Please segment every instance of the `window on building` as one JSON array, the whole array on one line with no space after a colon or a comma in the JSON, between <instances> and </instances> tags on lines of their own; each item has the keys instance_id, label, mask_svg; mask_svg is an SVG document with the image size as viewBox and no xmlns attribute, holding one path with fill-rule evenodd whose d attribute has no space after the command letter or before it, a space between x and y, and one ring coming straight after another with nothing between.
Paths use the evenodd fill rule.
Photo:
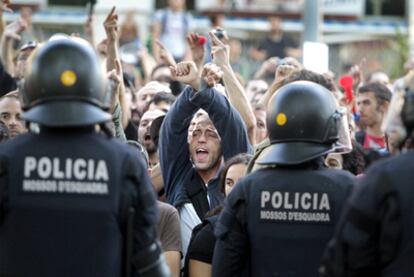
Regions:
<instances>
[{"instance_id":1,"label":"window on building","mask_svg":"<svg viewBox=\"0 0 414 277\"><path fill-rule=\"evenodd\" d=\"M86 6L87 3L92 1L88 0L48 0L48 5L51 6L75 6L77 7L82 6Z\"/></svg>"},{"instance_id":2,"label":"window on building","mask_svg":"<svg viewBox=\"0 0 414 277\"><path fill-rule=\"evenodd\" d=\"M404 17L405 15L405 8L406 0L367 0L366 3L366 14L368 15L383 16L399 16Z\"/></svg>"}]
</instances>

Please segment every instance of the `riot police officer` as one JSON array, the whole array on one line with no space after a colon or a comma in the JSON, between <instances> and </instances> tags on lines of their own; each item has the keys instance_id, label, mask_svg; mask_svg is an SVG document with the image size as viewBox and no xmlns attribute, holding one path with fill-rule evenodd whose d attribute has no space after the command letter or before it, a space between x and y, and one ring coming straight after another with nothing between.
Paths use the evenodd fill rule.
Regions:
<instances>
[{"instance_id":1,"label":"riot police officer","mask_svg":"<svg viewBox=\"0 0 414 277\"><path fill-rule=\"evenodd\" d=\"M124 276L131 272L137 276L166 276L168 272L157 241L155 228L158 215L153 191L144 164L129 147L96 130L96 125L101 124L101 130L105 130L104 124L112 118L104 110L109 107L104 87L104 75L94 50L88 45L69 39L63 39L48 42L35 54L21 94L26 120L40 125L40 132L24 134L0 147L0 276Z\"/></svg>"},{"instance_id":2,"label":"riot police officer","mask_svg":"<svg viewBox=\"0 0 414 277\"><path fill-rule=\"evenodd\" d=\"M215 230L217 238L213 264L213 276L317 276L319 263L325 246L332 235L342 207L354 183L354 177L344 171L328 169L323 166L323 156L341 146L338 141L341 136L342 113L338 108L332 95L327 89L315 83L307 81L296 81L282 87L270 101L267 112L267 123L271 145L264 150L257 162L265 167L250 174L240 181L229 195L223 212Z\"/></svg>"},{"instance_id":3,"label":"riot police officer","mask_svg":"<svg viewBox=\"0 0 414 277\"><path fill-rule=\"evenodd\" d=\"M414 177L414 154L411 150L405 153L377 163L372 166L353 192L349 202L346 207L334 237L326 250L321 268L321 276L414 276L414 243L413 239L414 229L414 187L412 181ZM383 126L394 147L401 149L414 141L414 72L410 72L403 80L403 87L394 92L386 119Z\"/></svg>"}]
</instances>

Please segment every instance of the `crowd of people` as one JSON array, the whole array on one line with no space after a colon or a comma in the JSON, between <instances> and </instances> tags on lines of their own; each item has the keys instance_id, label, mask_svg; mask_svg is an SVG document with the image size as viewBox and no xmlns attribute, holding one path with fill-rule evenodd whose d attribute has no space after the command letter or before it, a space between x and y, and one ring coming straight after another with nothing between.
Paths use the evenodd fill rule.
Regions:
<instances>
[{"instance_id":1,"label":"crowd of people","mask_svg":"<svg viewBox=\"0 0 414 277\"><path fill-rule=\"evenodd\" d=\"M66 170L59 171L59 162L50 161L53 178L66 174L82 175L79 168L86 167L89 180L120 177L119 173L104 173L120 166L125 150L121 144L129 145L140 164L126 163L123 168L129 179L151 183L157 202L151 203L152 196L137 193L133 199L149 205L137 204L136 219L134 224L156 225L156 233L171 276L380 276L411 276L414 272L409 262L413 255L410 188L395 189L395 183L404 183L412 176L410 154L412 130L410 112L398 122L386 116L393 110L394 97L412 88L411 71L393 83L383 72L373 72L366 77L357 65L339 79L330 72L320 74L304 68L300 61L301 51L297 44L281 31L281 19L270 17L271 31L249 54L262 64L257 71L247 77L240 69L241 44L222 28L223 17L214 18L209 35L192 32L192 18L185 8L185 0L169 0L166 8L156 13L151 26L151 43L146 44L140 37L132 13L120 24L115 6L108 14L103 24L107 38L95 43L92 16L86 21L84 38L77 34L56 34L44 41L37 41L27 15L1 28L0 63L0 140L3 144L0 153L0 273L14 274L8 263L21 256L16 252L3 250L1 242L10 239L23 240L16 247L24 246L25 239L9 228L25 226L35 236L38 223L7 225L8 218L14 218L14 202L8 200L12 186L19 186L2 177L7 172L19 174L16 170L4 169L4 157L12 150L35 148L40 152L55 144L48 128L62 130L56 133L56 145L73 156L73 165L65 162ZM95 65L86 58L69 57L80 71L65 70L60 76L56 71L63 66L58 61L73 52L53 54L53 47L72 48L61 41L70 41L79 46L92 48L104 72L105 85L99 86L103 95L98 97L92 88L97 86ZM87 223L88 217L76 218L87 199L78 202L80 211L69 215L72 225L94 223L105 232L97 238L112 235L124 243L97 247L87 242L83 248L96 247L85 255L105 255L96 251L116 251L110 247L128 247L128 238L99 223L99 216ZM162 258L147 262L156 250L133 255L133 264L143 276L168 276ZM19 168L28 179L35 170L39 176L47 174L48 162L32 155ZM114 145L82 135L72 126L87 126L117 141ZM51 221L61 207L56 199L55 207L43 207L36 216L54 232ZM109 152L98 159L109 159L103 169L85 160L75 160L75 155L98 155L91 150ZM72 101L82 102L97 97L105 114L73 107ZM68 97L61 96L46 119L35 108L61 92ZM150 231L139 230L133 237L139 247L152 245ZM60 270L57 265L39 272L32 272L32 276L54 276ZM29 180L21 193L47 191ZM89 276L121 276L100 270L88 271ZM90 91L69 91L72 86L83 81ZM60 143L73 132L80 137L71 143ZM412 96L399 97L406 100L399 108L412 104ZM74 226L75 238L82 235L82 226ZM30 268L47 263L30 259ZM32 145L23 144L28 133L34 141ZM110 254L113 259L125 259L124 255ZM80 142L81 137L90 143L90 149ZM148 207L159 210L158 216L148 211ZM61 242L51 253L58 256ZM55 79L66 89L59 92ZM26 247L41 247L40 243L32 243ZM68 224L63 218L55 224ZM396 160L395 156L404 156L404 161ZM10 144L20 139L19 147ZM80 265L74 262L65 265L76 267ZM39 249L28 253L41 255ZM3 0L3 12L9 3ZM148 271L156 263L160 268ZM140 172L130 172L134 165ZM19 263L24 267L25 261L19 258ZM73 255L85 254L74 251Z\"/></svg>"}]
</instances>

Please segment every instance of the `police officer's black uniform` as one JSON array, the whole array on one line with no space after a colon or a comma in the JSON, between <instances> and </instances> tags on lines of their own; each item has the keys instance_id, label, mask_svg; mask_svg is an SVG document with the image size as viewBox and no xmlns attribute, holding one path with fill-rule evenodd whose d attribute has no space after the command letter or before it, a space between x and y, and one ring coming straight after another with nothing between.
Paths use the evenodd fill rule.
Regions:
<instances>
[{"instance_id":1,"label":"police officer's black uniform","mask_svg":"<svg viewBox=\"0 0 414 277\"><path fill-rule=\"evenodd\" d=\"M340 116L331 93L320 85L306 81L300 81L283 86L269 104L267 124L270 131L269 135L272 145L265 149L258 162L267 167L248 175L240 181L229 195L216 229L217 241L213 261L213 276L318 276L318 268L324 247L333 234L334 226L354 182L354 177L347 172L324 168L322 156L335 149L335 143L338 138L338 127Z\"/></svg>"},{"instance_id":2,"label":"police officer's black uniform","mask_svg":"<svg viewBox=\"0 0 414 277\"><path fill-rule=\"evenodd\" d=\"M321 268L321 276L394 276L405 277L414 276L414 188L413 184L414 170L414 153L411 151L405 154L385 160L373 165L353 192L349 202L345 209L337 231L326 250ZM403 95L403 99L391 102L390 112L395 113L395 120L391 118L388 124L402 125L406 131L403 143L408 136L413 142L414 118L414 94L408 90L404 92L398 91L394 92L393 98ZM401 112L394 112L394 104L399 105L403 103Z\"/></svg>"},{"instance_id":3,"label":"police officer's black uniform","mask_svg":"<svg viewBox=\"0 0 414 277\"><path fill-rule=\"evenodd\" d=\"M0 147L0 276L124 276L131 271L142 276L167 276L166 265L160 257L160 248L156 242L155 227L158 216L154 194L143 162L132 149L102 133L95 132L95 124L100 124L110 120L110 115L102 110L106 98L100 65L92 48L71 40L50 41L36 54L22 93L23 106L28 110L23 114L26 120L40 124L40 134L28 133L17 138ZM126 259L131 263L126 265Z\"/></svg>"}]
</instances>

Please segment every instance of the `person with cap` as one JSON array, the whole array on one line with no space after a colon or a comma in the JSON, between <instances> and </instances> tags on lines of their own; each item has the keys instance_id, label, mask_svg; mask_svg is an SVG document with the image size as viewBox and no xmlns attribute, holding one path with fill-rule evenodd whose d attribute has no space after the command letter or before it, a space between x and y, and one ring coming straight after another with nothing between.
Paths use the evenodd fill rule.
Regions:
<instances>
[{"instance_id":1,"label":"person with cap","mask_svg":"<svg viewBox=\"0 0 414 277\"><path fill-rule=\"evenodd\" d=\"M414 167L414 153L405 149L405 153L377 162L371 167L353 192L342 216L334 237L329 244L326 250L321 268L321 276L414 276L414 268L412 264L414 257L414 244L412 239L414 232L413 203L414 189L412 182ZM414 119L414 72L409 72L403 79L403 88L394 91L388 112L383 125L383 129L394 142L400 151L413 141Z\"/></svg>"},{"instance_id":2,"label":"person with cap","mask_svg":"<svg viewBox=\"0 0 414 277\"><path fill-rule=\"evenodd\" d=\"M333 234L335 224L338 220L339 214L354 183L354 177L348 172L325 168L323 164L323 157L342 145L338 142L341 137L342 115L331 93L323 87L315 83L306 81L296 81L281 87L269 103L267 113L267 121L271 146L267 147L257 161L265 167L242 178L229 194L223 211L216 226L215 233L217 239L213 259L213 276L317 276L319 263L325 246Z\"/></svg>"},{"instance_id":3,"label":"person with cap","mask_svg":"<svg viewBox=\"0 0 414 277\"><path fill-rule=\"evenodd\" d=\"M21 94L25 120L40 125L39 133L26 133L0 146L0 276L120 276L170 276L156 237L156 227L158 216L155 197L144 163L129 146L112 138L105 124L112 119L106 111L110 105L105 88L102 68L92 47L88 44L70 39L58 39L47 43L35 52ZM97 131L98 124L101 131Z\"/></svg>"}]
</instances>

